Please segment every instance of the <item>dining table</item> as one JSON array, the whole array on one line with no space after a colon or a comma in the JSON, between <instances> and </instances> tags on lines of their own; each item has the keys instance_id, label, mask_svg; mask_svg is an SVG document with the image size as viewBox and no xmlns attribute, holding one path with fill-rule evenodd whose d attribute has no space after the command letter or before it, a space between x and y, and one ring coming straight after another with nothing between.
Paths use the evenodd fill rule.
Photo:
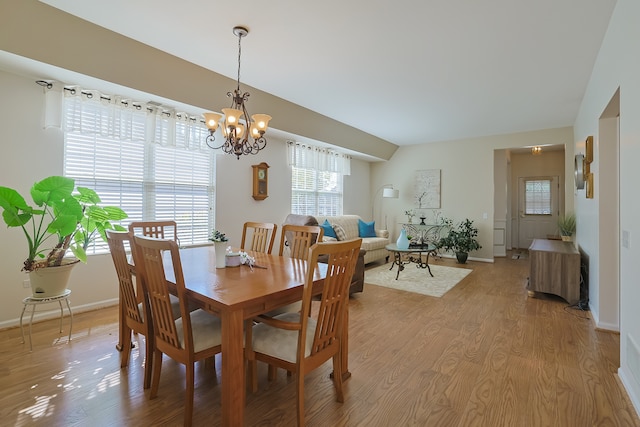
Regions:
<instances>
[{"instance_id":1,"label":"dining table","mask_svg":"<svg viewBox=\"0 0 640 427\"><path fill-rule=\"evenodd\" d=\"M247 252L255 261L252 267L246 264L235 267L216 268L215 249L212 245L180 249L180 255L187 296L191 303L221 318L222 357L222 387L221 400L223 426L242 426L244 418L245 394L247 389L245 377L244 342L244 329L245 321L285 305L301 300L307 269L307 261L283 256L252 252ZM348 369L348 313L345 318L342 342L342 365L340 374L344 380L350 377ZM315 270L313 282L313 294L320 294L326 271L326 264L319 263ZM165 262L166 279L170 288L175 287L173 270L170 262Z\"/></svg>"}]
</instances>

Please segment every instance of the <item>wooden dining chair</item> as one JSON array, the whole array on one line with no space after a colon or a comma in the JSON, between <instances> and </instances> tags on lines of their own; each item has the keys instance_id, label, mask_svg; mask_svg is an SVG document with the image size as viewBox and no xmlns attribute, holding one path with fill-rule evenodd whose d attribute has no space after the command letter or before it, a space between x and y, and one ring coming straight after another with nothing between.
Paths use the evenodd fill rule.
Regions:
<instances>
[{"instance_id":1,"label":"wooden dining chair","mask_svg":"<svg viewBox=\"0 0 640 427\"><path fill-rule=\"evenodd\" d=\"M134 236L134 258L138 274L143 278L142 283L148 296L151 310L155 340L154 367L150 395L150 399L157 396L161 372L163 354L167 355L177 362L186 365L186 391L184 425L189 427L192 422L194 398L195 362L211 358L221 351L221 323L219 318L201 309L189 311L184 279L178 245L175 241L158 239L142 236ZM181 317L177 319L172 319L169 289L167 285L167 277L163 260L163 253L168 257L173 270L177 295L180 303Z\"/></svg>"},{"instance_id":2,"label":"wooden dining chair","mask_svg":"<svg viewBox=\"0 0 640 427\"><path fill-rule=\"evenodd\" d=\"M253 251L271 254L275 239L277 225L273 223L245 222L243 228L243 230L240 249L244 251Z\"/></svg>"},{"instance_id":3,"label":"wooden dining chair","mask_svg":"<svg viewBox=\"0 0 640 427\"><path fill-rule=\"evenodd\" d=\"M163 239L172 239L179 243L177 224L174 220L155 220L153 221L135 221L129 224L129 230L132 235L141 235L149 237L153 237Z\"/></svg>"},{"instance_id":4,"label":"wooden dining chair","mask_svg":"<svg viewBox=\"0 0 640 427\"><path fill-rule=\"evenodd\" d=\"M300 225L284 224L281 233L279 256L287 256L298 259L306 259L308 255L308 249L314 244L323 240L324 230L321 226L306 226Z\"/></svg>"},{"instance_id":5,"label":"wooden dining chair","mask_svg":"<svg viewBox=\"0 0 640 427\"><path fill-rule=\"evenodd\" d=\"M148 300L136 292L132 273L133 265L129 264L127 256L126 247L131 248L131 235L127 232L110 230L106 230L107 241L117 274L119 283L120 309L122 313L121 321L123 321L122 330L121 368L127 367L132 346L131 340L132 332L143 335L146 341L145 346L144 376L143 389L150 388L153 359L154 340L152 323L145 320L145 314L150 312Z\"/></svg>"},{"instance_id":6,"label":"wooden dining chair","mask_svg":"<svg viewBox=\"0 0 640 427\"><path fill-rule=\"evenodd\" d=\"M341 366L341 338L343 330L343 323L347 317L349 287L360 250L361 238L347 241L318 243L310 248L307 260L308 267L303 290L302 312L286 313L274 317L258 316L258 322L246 332L245 358L249 361L248 372L252 391L257 392L257 374L253 361L259 360L295 373L297 385L297 416L298 426L304 426L304 376L331 358L333 361L333 380L338 402L343 402ZM323 286L319 309L309 316L313 290L314 273L318 265L318 257L323 254L328 256L327 271Z\"/></svg>"}]
</instances>

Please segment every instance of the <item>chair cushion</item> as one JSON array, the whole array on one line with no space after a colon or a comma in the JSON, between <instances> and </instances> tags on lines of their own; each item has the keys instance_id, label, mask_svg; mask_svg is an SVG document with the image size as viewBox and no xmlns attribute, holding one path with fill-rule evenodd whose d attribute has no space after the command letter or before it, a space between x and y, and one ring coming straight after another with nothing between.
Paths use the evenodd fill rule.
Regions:
<instances>
[{"instance_id":1,"label":"chair cushion","mask_svg":"<svg viewBox=\"0 0 640 427\"><path fill-rule=\"evenodd\" d=\"M201 309L190 312L194 348L194 352L198 352L221 344L221 322L219 318ZM182 318L178 318L175 322L181 346L184 348L184 338L183 333Z\"/></svg>"},{"instance_id":2,"label":"chair cushion","mask_svg":"<svg viewBox=\"0 0 640 427\"><path fill-rule=\"evenodd\" d=\"M254 351L287 361L291 363L296 363L298 335L298 331L281 329L270 326L264 323L259 323L253 326L253 340L252 345ZM309 318L308 321L305 348L305 357L310 355L316 326L316 322L314 318ZM285 322L300 322L300 313L286 313L274 317Z\"/></svg>"},{"instance_id":3,"label":"chair cushion","mask_svg":"<svg viewBox=\"0 0 640 427\"><path fill-rule=\"evenodd\" d=\"M368 222L362 221L360 218L358 221L359 237L376 237L375 226L375 221Z\"/></svg>"},{"instance_id":4,"label":"chair cushion","mask_svg":"<svg viewBox=\"0 0 640 427\"><path fill-rule=\"evenodd\" d=\"M337 238L336 234L332 226L326 218L325 221L321 224L320 225L324 230L324 236L330 237Z\"/></svg>"},{"instance_id":5,"label":"chair cushion","mask_svg":"<svg viewBox=\"0 0 640 427\"><path fill-rule=\"evenodd\" d=\"M342 226L338 224L334 224L333 227L337 240L340 241L348 240L346 232Z\"/></svg>"}]
</instances>

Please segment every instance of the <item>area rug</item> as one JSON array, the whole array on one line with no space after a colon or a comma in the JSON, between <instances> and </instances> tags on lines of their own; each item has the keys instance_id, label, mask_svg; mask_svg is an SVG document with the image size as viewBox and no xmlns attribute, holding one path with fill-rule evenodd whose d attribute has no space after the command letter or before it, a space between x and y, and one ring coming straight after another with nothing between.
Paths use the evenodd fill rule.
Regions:
<instances>
[{"instance_id":1,"label":"area rug","mask_svg":"<svg viewBox=\"0 0 640 427\"><path fill-rule=\"evenodd\" d=\"M417 264L407 264L396 281L397 267L394 265L392 270L389 270L391 264L387 264L370 269L365 271L365 283L437 297L441 297L472 272L472 269L448 267L436 265L430 265L431 271L434 277L431 277L427 269L417 268Z\"/></svg>"}]
</instances>

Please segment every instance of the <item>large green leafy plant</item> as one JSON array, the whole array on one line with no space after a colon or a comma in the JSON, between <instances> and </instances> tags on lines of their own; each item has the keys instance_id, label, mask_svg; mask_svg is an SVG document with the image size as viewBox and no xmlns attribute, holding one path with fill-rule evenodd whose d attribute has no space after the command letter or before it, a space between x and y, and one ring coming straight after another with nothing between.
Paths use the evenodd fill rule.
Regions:
<instances>
[{"instance_id":1,"label":"large green leafy plant","mask_svg":"<svg viewBox=\"0 0 640 427\"><path fill-rule=\"evenodd\" d=\"M439 240L436 245L439 248L449 251L467 253L482 248L477 239L478 233L478 229L473 226L473 221L466 219L454 226L452 220L446 218L441 221L450 228L447 235Z\"/></svg>"},{"instance_id":2,"label":"large green leafy plant","mask_svg":"<svg viewBox=\"0 0 640 427\"><path fill-rule=\"evenodd\" d=\"M126 230L123 226L111 223L127 218L127 214L120 208L113 206L100 206L101 200L99 196L94 190L84 187L75 188L75 180L60 176L52 176L35 183L29 192L35 206L29 205L23 196L14 189L0 186L0 206L3 210L2 217L7 227L21 227L28 244L28 255L23 267L23 271L32 271L38 268L61 265L67 251L71 250L75 257L85 263L87 259L86 249L99 235L106 241L105 229Z\"/></svg>"}]
</instances>

